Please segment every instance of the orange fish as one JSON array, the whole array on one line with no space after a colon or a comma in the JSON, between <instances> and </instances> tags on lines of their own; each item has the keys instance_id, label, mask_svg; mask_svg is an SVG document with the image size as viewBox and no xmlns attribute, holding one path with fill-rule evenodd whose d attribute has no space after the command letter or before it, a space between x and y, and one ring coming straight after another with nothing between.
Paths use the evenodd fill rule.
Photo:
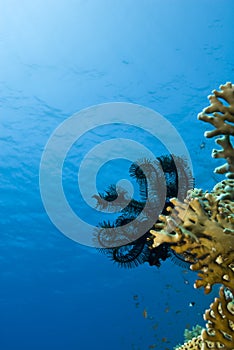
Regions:
<instances>
[{"instance_id":1,"label":"orange fish","mask_svg":"<svg viewBox=\"0 0 234 350\"><path fill-rule=\"evenodd\" d=\"M148 318L148 313L146 309L144 309L143 312L143 316L145 319Z\"/></svg>"}]
</instances>

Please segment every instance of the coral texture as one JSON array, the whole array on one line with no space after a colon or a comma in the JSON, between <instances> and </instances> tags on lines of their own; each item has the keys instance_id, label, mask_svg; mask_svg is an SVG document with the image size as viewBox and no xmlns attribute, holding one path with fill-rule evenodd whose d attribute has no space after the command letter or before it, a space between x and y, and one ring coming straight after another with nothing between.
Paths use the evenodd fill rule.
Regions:
<instances>
[{"instance_id":1,"label":"coral texture","mask_svg":"<svg viewBox=\"0 0 234 350\"><path fill-rule=\"evenodd\" d=\"M200 325L193 326L191 330L186 328L184 332L184 344L182 345L180 344L175 347L174 346L174 350L178 350L195 349L201 349L202 345L202 342L201 333L203 329Z\"/></svg>"},{"instance_id":2,"label":"coral texture","mask_svg":"<svg viewBox=\"0 0 234 350\"><path fill-rule=\"evenodd\" d=\"M174 207L168 216L160 215L160 222L155 224L155 229L150 231L154 235L153 247L156 247L164 242L170 243L173 250L187 258L191 263L190 268L194 271L198 271L199 279L195 283L195 288L204 287L205 293L209 293L215 283L220 283L234 291L234 201L230 199L233 195L234 185L234 179L227 179L216 185L211 193L204 192L196 189L188 191L188 195L183 203L174 198L171 201ZM230 189L230 193L223 190Z\"/></svg>"},{"instance_id":3,"label":"coral texture","mask_svg":"<svg viewBox=\"0 0 234 350\"><path fill-rule=\"evenodd\" d=\"M226 174L226 179L217 184L209 194L200 189L195 189L188 191L186 199L182 202L176 198L171 199L174 208L168 208L168 215L161 215L152 232L153 240L152 246L157 247L165 242L169 243L172 249L189 261L191 270L198 272L198 278L194 284L195 288L203 287L206 294L210 293L214 284L218 283L225 287L232 297L226 297L223 286L220 290L220 295L205 313L204 317L207 322L206 329L202 331L201 338L193 338L199 342L186 343L178 349L217 349L234 350L234 308L233 304L234 284L234 149L230 138L234 135L234 85L227 83L220 87L220 91L213 90L213 95L208 97L211 103L197 118L213 125L216 129L204 133L206 137L220 136L216 142L223 148L219 150L213 150L212 157L217 158L224 158L227 163L215 169L216 173Z\"/></svg>"},{"instance_id":4,"label":"coral texture","mask_svg":"<svg viewBox=\"0 0 234 350\"><path fill-rule=\"evenodd\" d=\"M216 143L220 145L223 148L220 150L213 150L212 155L213 158L224 158L228 161L225 164L215 169L215 172L220 174L229 173L234 173L234 149L230 140L231 136L234 136L234 121L234 86L230 82L220 86L220 91L214 90L212 95L208 96L211 105L207 107L198 115L198 119L212 124L215 128L214 130L206 132L205 135L208 138L215 137L213 136L224 135L217 139ZM223 103L224 100L226 104Z\"/></svg>"},{"instance_id":5,"label":"coral texture","mask_svg":"<svg viewBox=\"0 0 234 350\"><path fill-rule=\"evenodd\" d=\"M210 309L205 311L204 318L207 322L206 327L208 328L202 331L202 338L205 344L204 350L205 349L215 345L220 347L224 346L226 350L232 350L234 347L234 301L233 297L226 297L224 292L224 288L222 287L219 294L220 294L219 298L215 298L214 302L211 304Z\"/></svg>"},{"instance_id":6,"label":"coral texture","mask_svg":"<svg viewBox=\"0 0 234 350\"><path fill-rule=\"evenodd\" d=\"M177 350L201 350L202 348L202 341L201 336L197 336L199 337L195 337L190 340L191 341L186 342L182 345L173 349Z\"/></svg>"}]
</instances>

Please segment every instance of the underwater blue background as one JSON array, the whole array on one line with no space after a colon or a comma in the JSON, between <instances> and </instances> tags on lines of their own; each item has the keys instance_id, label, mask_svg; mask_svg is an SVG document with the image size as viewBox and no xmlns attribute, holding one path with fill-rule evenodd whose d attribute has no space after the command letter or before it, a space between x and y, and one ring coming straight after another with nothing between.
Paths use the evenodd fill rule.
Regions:
<instances>
[{"instance_id":1,"label":"underwater blue background","mask_svg":"<svg viewBox=\"0 0 234 350\"><path fill-rule=\"evenodd\" d=\"M0 247L0 350L24 349L89 350L93 349L118 350L172 349L178 342L183 342L183 330L198 323L203 325L202 315L215 295L204 296L203 290L194 290L192 285L197 276L168 260L159 269L145 264L133 269L122 269L96 250L71 241L57 230L48 217L42 203L39 187L39 170L42 153L50 135L59 124L81 109L97 104L109 102L131 102L151 108L165 116L176 128L182 137L191 155L196 186L210 190L220 177L213 174L213 170L218 164L218 160L211 160L210 155L215 141L204 139L203 134L210 127L197 120L197 114L208 104L207 95L227 81L234 81L234 39L233 24L234 2L230 0L143 0L39 0L1 0L0 5L0 201L1 208L0 215L1 234ZM121 130L103 130L103 136L90 135L82 146L83 155L96 140L107 139L110 134L121 136ZM64 179L64 185L69 197L76 183L69 172ZM103 189L110 178L110 173L103 177ZM126 174L126 169L119 169L121 173ZM193 307L188 306L190 302L196 302ZM130 131L128 137L135 137Z\"/></svg>"}]
</instances>

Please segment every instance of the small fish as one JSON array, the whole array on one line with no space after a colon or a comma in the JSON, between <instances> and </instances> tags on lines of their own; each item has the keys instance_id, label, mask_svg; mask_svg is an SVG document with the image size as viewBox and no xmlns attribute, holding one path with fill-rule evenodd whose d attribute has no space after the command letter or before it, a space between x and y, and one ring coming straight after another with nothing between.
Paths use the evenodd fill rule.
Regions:
<instances>
[{"instance_id":1,"label":"small fish","mask_svg":"<svg viewBox=\"0 0 234 350\"><path fill-rule=\"evenodd\" d=\"M163 337L162 340L162 342L167 342L167 338L165 337Z\"/></svg>"},{"instance_id":2,"label":"small fish","mask_svg":"<svg viewBox=\"0 0 234 350\"><path fill-rule=\"evenodd\" d=\"M195 302L190 302L189 305L189 307L193 307L195 304Z\"/></svg>"},{"instance_id":3,"label":"small fish","mask_svg":"<svg viewBox=\"0 0 234 350\"><path fill-rule=\"evenodd\" d=\"M156 348L156 344L151 344L153 345L149 345L148 348L151 349L152 349Z\"/></svg>"},{"instance_id":4,"label":"small fish","mask_svg":"<svg viewBox=\"0 0 234 350\"><path fill-rule=\"evenodd\" d=\"M138 300L138 295L134 295L133 298L133 300L136 300L134 301Z\"/></svg>"},{"instance_id":5,"label":"small fish","mask_svg":"<svg viewBox=\"0 0 234 350\"><path fill-rule=\"evenodd\" d=\"M169 306L168 308L167 306L164 311L166 312L164 313L168 313L170 310Z\"/></svg>"},{"instance_id":6,"label":"small fish","mask_svg":"<svg viewBox=\"0 0 234 350\"><path fill-rule=\"evenodd\" d=\"M205 142L202 142L200 145L200 149L204 149L205 147Z\"/></svg>"},{"instance_id":7,"label":"small fish","mask_svg":"<svg viewBox=\"0 0 234 350\"><path fill-rule=\"evenodd\" d=\"M143 316L145 319L148 318L148 313L146 309L144 309L143 312Z\"/></svg>"}]
</instances>

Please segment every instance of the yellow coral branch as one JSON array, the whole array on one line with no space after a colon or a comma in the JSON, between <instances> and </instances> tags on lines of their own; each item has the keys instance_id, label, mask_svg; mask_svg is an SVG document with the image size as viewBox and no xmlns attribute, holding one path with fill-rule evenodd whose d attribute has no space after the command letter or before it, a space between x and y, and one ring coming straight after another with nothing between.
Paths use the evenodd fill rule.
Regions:
<instances>
[{"instance_id":1,"label":"yellow coral branch","mask_svg":"<svg viewBox=\"0 0 234 350\"><path fill-rule=\"evenodd\" d=\"M173 209L168 209L168 215L161 215L152 232L152 246L156 247L165 242L169 243L172 249L190 262L190 269L198 272L198 278L194 284L195 288L203 287L206 294L210 292L214 284L220 284L228 288L231 296L227 297L223 286L220 290L220 295L205 313L204 317L207 322L207 329L202 331L201 336L194 338L177 349L181 350L190 349L195 350L199 349L203 350L214 349L234 350L234 301L233 297L234 291L234 148L230 139L234 134L234 85L227 83L220 87L220 91L214 90L212 95L208 97L211 105L205 109L197 118L213 125L215 129L204 134L208 138L220 135L224 135L216 140L217 144L221 146L222 150L213 150L212 157L217 158L225 158L227 163L215 169L217 173L227 174L227 179L217 184L210 193L204 192L200 189L195 189L188 191L186 199L182 202L176 198L172 198Z\"/></svg>"},{"instance_id":2,"label":"yellow coral branch","mask_svg":"<svg viewBox=\"0 0 234 350\"><path fill-rule=\"evenodd\" d=\"M234 290L234 270L233 266L234 258L234 205L233 201L234 185L234 180L228 179L216 185L211 193L199 191L199 197L194 197L198 190L190 190L187 197L183 203L176 199L171 200L174 206L168 216L160 215L160 222L155 224L154 230L150 230L153 236L153 246L155 247L165 242L171 243L171 248L192 262L190 268L198 273L199 278L195 283L195 288L204 287L205 293L209 293L215 283L220 283Z\"/></svg>"},{"instance_id":3,"label":"yellow coral branch","mask_svg":"<svg viewBox=\"0 0 234 350\"><path fill-rule=\"evenodd\" d=\"M234 173L234 149L230 140L230 136L234 136L234 116L234 86L229 82L224 85L220 85L220 91L214 90L212 95L208 96L211 105L207 107L198 115L198 119L209 123L215 127L215 129L211 131L207 131L204 135L208 138L220 135L226 135L222 137L217 139L216 142L223 148L220 150L213 150L212 157L217 158L225 158L228 162L222 166L216 168L214 172L223 174L226 173ZM229 174L230 178L234 175ZM225 105L222 101L226 101Z\"/></svg>"},{"instance_id":4,"label":"yellow coral branch","mask_svg":"<svg viewBox=\"0 0 234 350\"><path fill-rule=\"evenodd\" d=\"M204 318L207 322L206 325L207 329L202 331L202 338L208 349L210 343L214 345L213 348L223 348L226 350L234 350L234 308L229 307L232 305L233 301L231 298L226 298L224 291L224 287L220 288L219 298L215 298L214 302L211 304L210 309L205 312Z\"/></svg>"}]
</instances>

